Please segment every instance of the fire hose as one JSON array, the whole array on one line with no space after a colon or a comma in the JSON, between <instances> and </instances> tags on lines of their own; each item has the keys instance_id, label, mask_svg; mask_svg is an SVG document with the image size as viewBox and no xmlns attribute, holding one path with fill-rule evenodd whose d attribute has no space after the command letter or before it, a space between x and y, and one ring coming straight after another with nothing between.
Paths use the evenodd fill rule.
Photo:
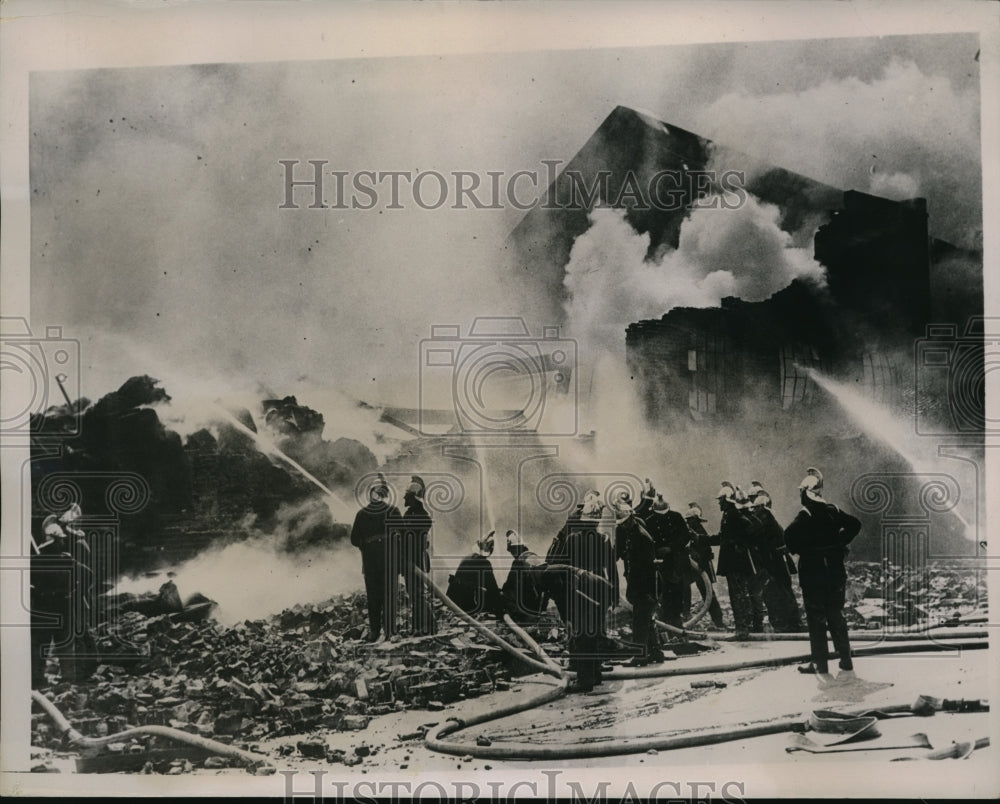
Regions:
<instances>
[{"instance_id":1,"label":"fire hose","mask_svg":"<svg viewBox=\"0 0 1000 804\"><path fill-rule=\"evenodd\" d=\"M566 680L562 679L559 685L512 705L466 718L453 718L428 733L425 743L431 750L456 755L469 755L481 759L561 760L611 756L645 752L652 750L662 751L702 746L798 730L803 726L802 713L784 715L776 720L734 728L712 727L697 732L637 739L623 738L597 743L545 746L523 743L500 745L482 745L445 739L466 728L518 713L561 697L565 692ZM686 675L698 672L720 672L725 670L776 665L783 662L749 661L720 666L706 670L680 670L644 667L641 677ZM628 675L612 673L611 678L637 678L641 675L637 672ZM870 651L865 654L900 652L900 646L893 646L893 650ZM882 708L887 711L910 709L909 704ZM869 709L850 710L847 714L863 715ZM975 643L965 647L987 647L986 643Z\"/></svg>"},{"instance_id":2,"label":"fire hose","mask_svg":"<svg viewBox=\"0 0 1000 804\"><path fill-rule=\"evenodd\" d=\"M686 630L698 623L708 611L714 597L714 586L707 572L703 570L689 557L691 567L700 573L704 583L705 595L701 607L689 620L679 627L658 620L654 621L658 628L686 636L692 636L696 638L704 638L708 635L704 632L694 632Z\"/></svg>"},{"instance_id":3,"label":"fire hose","mask_svg":"<svg viewBox=\"0 0 1000 804\"><path fill-rule=\"evenodd\" d=\"M850 631L849 638L853 641L869 640L882 642L895 641L911 641L922 638L929 641L940 640L951 640L975 638L984 638L988 636L988 631L984 629L963 628L941 633L933 633L928 629L917 631L882 631L878 630ZM809 641L809 633L775 633L752 633L738 641L744 642L753 641L759 642L780 641ZM735 637L716 637L721 640L729 640Z\"/></svg>"},{"instance_id":4,"label":"fire hose","mask_svg":"<svg viewBox=\"0 0 1000 804\"><path fill-rule=\"evenodd\" d=\"M969 625L989 622L988 616L983 614L976 614L971 616L959 618L949 621L944 621L932 624L917 624L900 628L898 631L904 633L920 633L943 627L954 627L957 625Z\"/></svg>"},{"instance_id":5,"label":"fire hose","mask_svg":"<svg viewBox=\"0 0 1000 804\"><path fill-rule=\"evenodd\" d=\"M96 749L141 735L148 735L165 738L190 745L218 755L236 759L252 767L271 764L266 756L249 752L217 741L165 726L149 725L131 728L115 734L99 737L86 737L73 727L52 701L47 698L38 691L33 690L31 694L34 702L38 704L58 727L61 735L67 740L70 746L81 749Z\"/></svg>"},{"instance_id":6,"label":"fire hose","mask_svg":"<svg viewBox=\"0 0 1000 804\"><path fill-rule=\"evenodd\" d=\"M417 568L417 572L429 585L434 594L454 613L503 650L537 671L556 678L557 684L545 686L539 693L525 697L511 704L464 718L453 717L427 733L425 744L431 750L443 753L467 755L485 759L570 759L608 756L701 746L795 730L801 727L801 715L789 715L765 723L732 728L714 727L699 732L640 739L624 738L607 742L578 745L541 746L528 744L476 745L445 739L464 729L525 711L555 700L565 695L570 674L558 666L530 636L506 614L503 620L537 658L532 658L458 607L428 575ZM252 767L271 765L266 757L213 740L168 727L153 725L136 727L103 737L86 737L74 728L54 704L40 692L32 690L32 698L56 724L64 738L75 748L95 749L139 735L150 735L185 743L215 754L236 759ZM804 656L751 660L701 668L671 668L653 667L618 669L607 675L612 679L666 677L721 672L760 667L775 667L810 659ZM862 656L949 649L976 649L988 647L986 640L956 641L948 645L882 645L856 650L855 655ZM707 610L710 596L702 607Z\"/></svg>"},{"instance_id":7,"label":"fire hose","mask_svg":"<svg viewBox=\"0 0 1000 804\"><path fill-rule=\"evenodd\" d=\"M634 739L624 738L607 742L578 745L541 746L532 744L477 745L448 739L464 729L525 711L558 699L566 693L569 673L559 668L540 646L506 615L504 620L511 629L542 661L536 662L457 606L429 576L418 569L418 573L426 580L434 594L450 609L490 640L519 659L556 678L557 683L514 703L467 717L453 717L428 732L424 743L430 750L456 755L468 755L482 759L512 759L551 760L609 756L657 750L668 750L706 745L790 731L802 727L801 714L784 716L776 721L734 728L711 728L699 732L659 737ZM607 677L614 679L662 677L721 672L758 667L775 667L810 659L807 655L772 659L743 661L705 668L674 668L650 667L612 671ZM858 656L900 653L916 649L922 651L950 648L978 649L988 647L988 641L968 641L948 646L908 645L877 646L857 651Z\"/></svg>"},{"instance_id":8,"label":"fire hose","mask_svg":"<svg viewBox=\"0 0 1000 804\"><path fill-rule=\"evenodd\" d=\"M637 668L616 668L604 676L613 680L617 680L704 674L724 672L761 667L778 667L812 660L810 653L789 656L747 660L703 667L681 668L649 666ZM915 652L935 652L949 650L966 650L988 648L988 640L977 640L959 641L949 644L923 643L916 645L880 645L858 648L851 651L852 656L859 657Z\"/></svg>"},{"instance_id":9,"label":"fire hose","mask_svg":"<svg viewBox=\"0 0 1000 804\"><path fill-rule=\"evenodd\" d=\"M508 626L543 662L561 673L561 669L544 651L533 638L512 619L506 612L503 616L504 621Z\"/></svg>"},{"instance_id":10,"label":"fire hose","mask_svg":"<svg viewBox=\"0 0 1000 804\"><path fill-rule=\"evenodd\" d=\"M447 608L464 622L476 629L487 639L511 655L540 672L550 674L554 673L552 665L529 657L523 651L511 644L464 611L447 596L446 592L439 587L428 574L418 567L413 568L417 575L428 583L432 591Z\"/></svg>"}]
</instances>

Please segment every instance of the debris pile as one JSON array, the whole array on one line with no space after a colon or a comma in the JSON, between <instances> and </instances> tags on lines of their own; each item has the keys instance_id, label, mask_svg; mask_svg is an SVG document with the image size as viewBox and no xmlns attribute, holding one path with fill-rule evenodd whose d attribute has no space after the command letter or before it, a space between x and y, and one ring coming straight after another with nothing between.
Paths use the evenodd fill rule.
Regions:
<instances>
[{"instance_id":1,"label":"debris pile","mask_svg":"<svg viewBox=\"0 0 1000 804\"><path fill-rule=\"evenodd\" d=\"M905 567L877 562L850 562L848 566L849 588L845 616L851 628L872 629L953 622L986 610L986 578L983 571L972 572L969 567L936 560L925 567Z\"/></svg>"},{"instance_id":2,"label":"debris pile","mask_svg":"<svg viewBox=\"0 0 1000 804\"><path fill-rule=\"evenodd\" d=\"M305 734L311 730L362 731L373 717L407 709L440 710L448 703L509 687L512 660L497 648L477 642L473 632L439 612L440 631L434 636L400 638L376 643L365 643L366 604L363 594L351 594L316 605L298 605L266 620L248 621L226 628L213 621L184 617L188 608L149 615L136 610L134 596L119 606L115 630L120 643L135 647L136 652L117 665L109 657L85 683L60 682L43 691L85 737L113 735L133 726L161 725L241 747L266 738ZM107 748L118 755L150 756L162 742L172 746L171 762L178 757L176 746L160 738L142 735ZM58 749L61 738L44 713L32 717L32 745ZM168 582L159 595L139 600L149 606L171 599L177 590ZM153 763L155 772L182 773L185 764L169 764L164 771ZM214 766L230 760L199 757ZM197 764L198 756L181 757Z\"/></svg>"},{"instance_id":3,"label":"debris pile","mask_svg":"<svg viewBox=\"0 0 1000 804\"><path fill-rule=\"evenodd\" d=\"M201 427L184 436L172 427L188 428L197 422L185 419L184 408L172 408L170 396L154 376L136 375L94 403L84 398L31 415L30 431L48 437L60 436L61 451L35 448L31 465L32 531L38 535L47 510L45 488L55 479L72 474L80 506L87 516L116 518L119 571L134 574L189 560L219 540L246 539L248 514L253 514L253 529L271 535L279 531L285 506L299 506L315 498L315 488L299 471L276 459L255 441L256 433L274 441L331 489L349 499L355 480L376 468L376 457L363 442L334 433L324 436L324 415L298 402L294 396L260 401L256 418L246 407L231 411L218 407L199 414ZM299 526L295 540L280 547L291 552L309 544L346 539L346 528L333 520L324 504L311 509L327 513ZM111 494L113 480L131 476L142 478L123 507L121 493ZM351 409L366 410L358 403L344 402ZM375 422L376 411L364 413ZM99 582L116 580L100 575ZM101 545L91 544L95 556Z\"/></svg>"}]
</instances>

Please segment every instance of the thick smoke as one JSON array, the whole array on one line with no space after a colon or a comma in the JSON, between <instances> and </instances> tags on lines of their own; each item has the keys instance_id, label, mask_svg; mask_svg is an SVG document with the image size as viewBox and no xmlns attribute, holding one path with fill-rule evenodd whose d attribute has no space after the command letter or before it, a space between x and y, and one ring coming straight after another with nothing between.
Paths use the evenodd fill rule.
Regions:
<instances>
[{"instance_id":1,"label":"thick smoke","mask_svg":"<svg viewBox=\"0 0 1000 804\"><path fill-rule=\"evenodd\" d=\"M360 553L345 540L333 540L329 534L329 516L320 500L283 505L277 513L277 526L264 532L250 515L244 523L244 540L213 546L173 570L173 579L184 599L199 591L219 603L213 616L226 626L247 619L260 619L297 604L320 603L336 595L358 590L361 586ZM162 581L162 577L142 577L119 582L118 592L154 591Z\"/></svg>"},{"instance_id":2,"label":"thick smoke","mask_svg":"<svg viewBox=\"0 0 1000 804\"><path fill-rule=\"evenodd\" d=\"M284 159L300 160L294 177L310 177L309 159L328 159L326 201L337 203L334 171L435 170L450 179L450 171L494 163L469 143L485 148L483 128L458 128L450 103L462 103L460 81L437 74L446 68L425 60L422 71L400 71L388 60L356 64L338 62L86 71L43 76L33 85L32 218L36 239L32 265L33 314L45 323L61 323L72 338L97 320L102 333L114 333L138 349L164 354L188 377L221 378L234 387L251 378L294 394L301 383L343 392L375 404L412 405L419 366L416 344L435 323L454 321L457 298L463 301L461 316L518 312L468 309L470 298L512 306L518 296L492 265L507 227L501 211L451 211L453 196L439 210L423 209L406 194L401 209L383 209L392 202L386 182L378 209L310 210L311 190L299 188L294 199L300 209L284 209ZM143 361L123 375L89 389L93 399L135 373L153 373L168 382L176 398L184 397L186 385L166 379L158 363ZM85 355L92 376L133 361L127 351L91 348ZM509 162L514 146L499 131L489 138ZM391 82L391 102L372 104L383 80ZM449 85L449 94L421 93L422 81ZM433 179L421 185L427 204L435 203L438 185Z\"/></svg>"},{"instance_id":3,"label":"thick smoke","mask_svg":"<svg viewBox=\"0 0 1000 804\"><path fill-rule=\"evenodd\" d=\"M907 173L903 172L883 173L872 169L869 188L872 194L899 201L917 197L920 193L920 184L918 179Z\"/></svg>"},{"instance_id":4,"label":"thick smoke","mask_svg":"<svg viewBox=\"0 0 1000 804\"><path fill-rule=\"evenodd\" d=\"M307 387L296 391L300 404L320 412L327 423L328 437L347 438L360 442L372 452L380 465L396 454L411 437L403 431L381 420L382 409L365 404L338 390L326 388Z\"/></svg>"},{"instance_id":5,"label":"thick smoke","mask_svg":"<svg viewBox=\"0 0 1000 804\"><path fill-rule=\"evenodd\" d=\"M830 78L819 84L791 92L782 89L766 92L726 93L695 114L696 130L703 135L802 174L838 187L858 189L898 200L920 196L928 198L932 234L964 247L974 246L982 225L979 98L978 85L957 88L949 78L922 68L912 61L895 58L876 75ZM969 51L969 71L976 69Z\"/></svg>"},{"instance_id":6,"label":"thick smoke","mask_svg":"<svg viewBox=\"0 0 1000 804\"><path fill-rule=\"evenodd\" d=\"M565 451L566 460L575 468L649 476L676 509L695 498L706 504L721 480L729 477L746 484L758 459L740 431L728 432L724 426L692 439L683 433L663 434L646 425L635 376L630 376L624 360L625 329L630 323L646 318L658 318L675 306L716 307L724 296L735 295L747 300L763 300L799 277L824 282L823 268L812 259L811 238L799 238L779 228L779 208L751 197L737 210L696 209L681 225L679 247L648 261L649 235L637 233L625 219L623 211L603 208L593 210L590 229L575 241L566 271L568 333L580 340L582 431L596 430L593 447L574 446ZM798 247L796 242L809 242L811 247Z\"/></svg>"},{"instance_id":7,"label":"thick smoke","mask_svg":"<svg viewBox=\"0 0 1000 804\"><path fill-rule=\"evenodd\" d=\"M219 423L230 423L233 411L248 411L258 432L265 431L261 401L280 397L295 393L300 404L322 414L327 426L323 435L326 440L352 439L365 446L382 464L411 437L403 431L381 421L381 409L371 406L330 384L301 377L287 385L275 386L260 379L265 375L254 370L241 375L228 371L215 373L203 362L184 363L164 350L115 333L86 327L79 331L82 356L87 359L82 367L81 387L88 396L97 399L132 376L153 375L169 393L169 399L152 405L164 425L184 438L204 428L217 437ZM90 356L115 354L115 360L99 360Z\"/></svg>"},{"instance_id":8,"label":"thick smoke","mask_svg":"<svg viewBox=\"0 0 1000 804\"><path fill-rule=\"evenodd\" d=\"M657 261L646 260L650 236L637 233L627 222L623 211L606 208L595 209L591 214L591 228L574 242L564 281L569 297L566 307L568 330L582 342L583 360L607 353L622 355L626 326L643 318L658 318L675 306L706 307L718 305L723 297L734 295L748 301L763 300L800 277L823 282L823 269L812 257L811 248L795 248L792 235L779 228L779 208L748 196L744 205L737 210L697 209L682 224L678 249L666 251Z\"/></svg>"},{"instance_id":9,"label":"thick smoke","mask_svg":"<svg viewBox=\"0 0 1000 804\"><path fill-rule=\"evenodd\" d=\"M300 193L301 210L280 210L283 180L278 158L329 158L329 169L347 170L535 168L540 157L567 156L615 103L682 111L686 128L831 184L895 196L928 195L934 224L955 225L977 220L978 188L978 96L903 60L872 77L840 77L790 92L769 90L773 64L746 71L769 83L719 96L705 96L702 68L716 66L716 53L699 46L697 61L688 52L584 51L564 63L551 54L490 62L498 80L483 82L479 70L455 70L453 61L349 62L163 68L38 75L32 78L32 314L42 323L59 323L82 342L84 393L95 399L131 376L148 373L161 379L174 399L155 408L164 422L183 435L217 424L216 400L257 413L260 398L292 393L327 419L326 439L357 438L383 463L393 452L393 432L381 430L376 414L353 400L413 406L419 369L416 343L435 322L467 324L474 314L524 314L519 285L492 265L503 237L520 212L396 210L307 210L308 192ZM578 239L566 271L568 331L581 345L581 430L597 429L596 451L569 449L577 466L658 474L674 503L711 492L724 476L739 480L780 452L776 441L757 453L734 446L722 427L706 441L648 434L622 359L626 324L681 306L715 306L726 294L762 300L796 276L821 277L811 258L811 230L789 235L777 226L777 209L750 199L741 210L695 210L684 223L678 249L646 260L649 243L612 210L595 210L592 228ZM189 567L202 591L246 617L253 594L290 594L289 603L357 587L357 552L307 548L320 558L307 566L280 550L270 535L213 550ZM250 575L244 603L227 603L217 585ZM478 521L446 533L442 538L461 553L478 530ZM97 320L101 329L92 338L83 334Z\"/></svg>"}]
</instances>

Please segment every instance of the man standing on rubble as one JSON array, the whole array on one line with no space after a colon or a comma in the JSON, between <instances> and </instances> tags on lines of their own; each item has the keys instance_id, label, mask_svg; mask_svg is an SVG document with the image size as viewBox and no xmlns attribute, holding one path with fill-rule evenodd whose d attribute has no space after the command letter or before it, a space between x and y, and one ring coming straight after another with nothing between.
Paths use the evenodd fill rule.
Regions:
<instances>
[{"instance_id":1,"label":"man standing on rubble","mask_svg":"<svg viewBox=\"0 0 1000 804\"><path fill-rule=\"evenodd\" d=\"M658 599L657 590L657 575L656 548L652 537L632 508L632 501L627 492L623 492L615 503L615 552L617 557L623 561L626 581L626 598L632 606L632 625L633 639L641 653L633 658L628 664L634 667L663 662L665 658L661 647L658 629L655 622L655 612Z\"/></svg>"},{"instance_id":2,"label":"man standing on rubble","mask_svg":"<svg viewBox=\"0 0 1000 804\"><path fill-rule=\"evenodd\" d=\"M83 516L80 506L74 503L60 515L47 515L42 524L42 539L32 539L31 578L31 680L33 689L47 685L45 672L47 655L59 656L60 672L63 681L85 680L98 667L97 646L89 627L90 599L94 580L90 560L90 549L83 532L76 523Z\"/></svg>"},{"instance_id":3,"label":"man standing on rubble","mask_svg":"<svg viewBox=\"0 0 1000 804\"><path fill-rule=\"evenodd\" d=\"M712 561L714 557L709 536L703 525L707 520L703 518L701 508L696 502L688 503L688 509L684 516L687 525L692 534L692 538L689 555L697 567L693 572L695 583L704 600L709 593L703 574L708 576L708 584L715 584L716 576ZM724 627L722 611L716 595L713 593L708 612L714 626L720 629ZM688 610L690 606L690 582L684 586L687 593L685 600Z\"/></svg>"},{"instance_id":4,"label":"man standing on rubble","mask_svg":"<svg viewBox=\"0 0 1000 804\"><path fill-rule=\"evenodd\" d=\"M449 578L447 596L468 614L487 613L502 619L504 611L503 603L490 559L494 550L494 539L495 531L490 531L488 535L476 541L476 551L462 559L455 571Z\"/></svg>"},{"instance_id":5,"label":"man standing on rubble","mask_svg":"<svg viewBox=\"0 0 1000 804\"><path fill-rule=\"evenodd\" d=\"M828 672L828 630L839 659L840 672L836 681L848 681L854 678L848 628L843 614L847 578L844 560L850 543L862 528L859 520L827 502L822 498L823 476L817 468L809 467L799 486L802 509L785 531L785 541L790 552L799 555L798 571L810 638L812 662L799 668L799 672L816 673L823 684L834 680Z\"/></svg>"},{"instance_id":6,"label":"man standing on rubble","mask_svg":"<svg viewBox=\"0 0 1000 804\"><path fill-rule=\"evenodd\" d=\"M432 519L424 504L426 485L420 476L413 475L404 495L405 511L402 518L398 541L399 569L404 578L411 608L412 630L415 635L430 635L436 632L431 593L427 581L414 570L419 569L426 574L430 572L430 534Z\"/></svg>"},{"instance_id":7,"label":"man standing on rubble","mask_svg":"<svg viewBox=\"0 0 1000 804\"><path fill-rule=\"evenodd\" d=\"M351 532L351 543L362 551L362 570L365 583L369 621L368 642L376 642L383 630L387 639L396 632L397 569L392 565L396 557L391 547L391 540L402 519L399 509L389 503L390 489L383 475L379 473L377 481L369 488L369 503L357 513Z\"/></svg>"},{"instance_id":8,"label":"man standing on rubble","mask_svg":"<svg viewBox=\"0 0 1000 804\"><path fill-rule=\"evenodd\" d=\"M769 619L774 630L779 633L798 633L803 630L800 611L792 586L791 573L796 569L785 544L784 530L773 515L770 496L758 482L751 483L751 512L762 527L761 559L766 571L763 575L763 593Z\"/></svg>"},{"instance_id":9,"label":"man standing on rubble","mask_svg":"<svg viewBox=\"0 0 1000 804\"><path fill-rule=\"evenodd\" d=\"M566 522L553 539L546 553L545 562L545 570L542 575L542 584L544 592L555 603L560 619L564 622L568 622L568 601L570 592L569 575L562 570L568 565L566 541L570 524L580 519L586 502L582 502L577 504L572 514L568 517ZM599 495L595 491L587 494Z\"/></svg>"},{"instance_id":10,"label":"man standing on rubble","mask_svg":"<svg viewBox=\"0 0 1000 804\"><path fill-rule=\"evenodd\" d=\"M759 595L759 584L755 583L756 569L751 550L752 528L738 499L735 487L727 481L722 483L717 498L722 517L718 534L710 538L711 543L720 546L717 574L726 577L734 620L737 640L746 640L752 630L758 632L763 630L763 602L756 599Z\"/></svg>"},{"instance_id":11,"label":"man standing on rubble","mask_svg":"<svg viewBox=\"0 0 1000 804\"><path fill-rule=\"evenodd\" d=\"M647 477L643 498L636 510L636 514L641 518L652 538L656 549L656 558L659 562L660 602L663 619L668 624L682 629L683 585L689 582L690 562L688 555L688 546L691 535L681 513L672 510L662 494L658 495Z\"/></svg>"},{"instance_id":12,"label":"man standing on rubble","mask_svg":"<svg viewBox=\"0 0 1000 804\"><path fill-rule=\"evenodd\" d=\"M548 567L545 576L561 579L559 594L565 595L563 603L568 634L569 669L576 673L576 679L570 690L576 692L588 692L603 682L602 663L609 650L606 632L607 611L612 602L617 601L617 571L611 534L614 524L611 512L605 509L598 491L586 492L582 505L570 517L561 533L564 537L554 542L547 555Z\"/></svg>"}]
</instances>

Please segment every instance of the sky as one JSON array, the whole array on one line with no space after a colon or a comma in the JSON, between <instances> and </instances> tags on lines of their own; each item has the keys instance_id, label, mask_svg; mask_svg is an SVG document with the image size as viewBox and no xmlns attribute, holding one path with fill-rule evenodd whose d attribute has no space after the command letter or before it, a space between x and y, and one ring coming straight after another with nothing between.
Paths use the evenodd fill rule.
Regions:
<instances>
[{"instance_id":1,"label":"sky","mask_svg":"<svg viewBox=\"0 0 1000 804\"><path fill-rule=\"evenodd\" d=\"M977 246L982 228L977 36L952 34L507 54L36 72L30 84L31 240L31 320L64 326L66 335L81 339L82 393L96 399L137 372L158 376L172 394L258 391L290 395L306 388L333 390L376 404L417 405L420 343L437 323L468 326L476 315L518 315L525 292L503 268L503 241L524 212L505 202L500 209L449 209L421 209L404 190L402 209L391 209L384 183L375 209L309 209L307 192L297 209L278 209L284 200L284 160L300 160L296 178L306 178L308 159L328 160L329 171L471 171L484 179L490 170L508 178L521 169L545 175L544 159L568 162L616 105L625 105L819 181L896 198L927 196L932 234L960 245ZM527 321L532 333L554 322ZM618 309L622 327L635 317Z\"/></svg>"}]
</instances>

